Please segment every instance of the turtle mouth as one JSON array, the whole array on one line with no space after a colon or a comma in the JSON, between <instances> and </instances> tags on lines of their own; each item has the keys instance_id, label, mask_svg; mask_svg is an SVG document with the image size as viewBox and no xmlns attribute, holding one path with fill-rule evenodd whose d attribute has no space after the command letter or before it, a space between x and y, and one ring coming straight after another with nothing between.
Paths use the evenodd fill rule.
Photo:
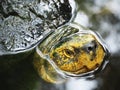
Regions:
<instances>
[{"instance_id":1,"label":"turtle mouth","mask_svg":"<svg viewBox=\"0 0 120 90\"><path fill-rule=\"evenodd\" d=\"M99 65L101 64L97 63L90 67L86 65L82 65L82 63L77 60L70 60L69 62L63 63L63 64L59 66L57 65L62 71L68 72L72 74L76 74L77 75L90 72L91 71L93 71L101 66Z\"/></svg>"},{"instance_id":2,"label":"turtle mouth","mask_svg":"<svg viewBox=\"0 0 120 90\"><path fill-rule=\"evenodd\" d=\"M90 69L86 66L84 66L80 68L75 71L70 72L77 75L81 74L86 73L87 73L91 71L93 71L98 68L99 68L99 66L101 65L97 64L95 65L94 65L92 69Z\"/></svg>"},{"instance_id":3,"label":"turtle mouth","mask_svg":"<svg viewBox=\"0 0 120 90\"><path fill-rule=\"evenodd\" d=\"M62 41L62 45L61 43L56 45L56 47L52 48L53 50L51 54L50 55L51 60L53 61L60 70L71 74L78 75L88 73L92 71L94 71L98 68L99 68L101 64L104 60L104 58L106 54L106 50L104 46L100 41L100 39L99 41L96 35L95 37L96 33L95 35L91 32L90 34L90 32L86 33L80 32L82 33L76 33L76 34L72 36L72 38L68 37L70 38L65 38L63 43ZM81 45L81 42L85 42L83 43ZM80 40L79 41L79 36L80 38ZM78 35L82 35L80 36Z\"/></svg>"}]
</instances>

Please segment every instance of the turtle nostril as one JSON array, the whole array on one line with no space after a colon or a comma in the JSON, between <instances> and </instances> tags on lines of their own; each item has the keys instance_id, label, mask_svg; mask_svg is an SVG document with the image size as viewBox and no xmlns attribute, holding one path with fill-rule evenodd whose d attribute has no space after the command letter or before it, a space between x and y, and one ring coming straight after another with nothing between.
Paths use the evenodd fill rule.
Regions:
<instances>
[{"instance_id":1,"label":"turtle nostril","mask_svg":"<svg viewBox=\"0 0 120 90\"><path fill-rule=\"evenodd\" d=\"M91 51L95 48L92 46L91 46L87 47L88 52L89 51Z\"/></svg>"},{"instance_id":2,"label":"turtle nostril","mask_svg":"<svg viewBox=\"0 0 120 90\"><path fill-rule=\"evenodd\" d=\"M91 46L86 47L86 50L88 53L92 51L94 52L96 48L94 45L89 45Z\"/></svg>"},{"instance_id":3,"label":"turtle nostril","mask_svg":"<svg viewBox=\"0 0 120 90\"><path fill-rule=\"evenodd\" d=\"M93 51L94 53L97 47L97 44L95 42L91 42L93 43L88 43L90 44L86 45L86 48L87 52Z\"/></svg>"}]
</instances>

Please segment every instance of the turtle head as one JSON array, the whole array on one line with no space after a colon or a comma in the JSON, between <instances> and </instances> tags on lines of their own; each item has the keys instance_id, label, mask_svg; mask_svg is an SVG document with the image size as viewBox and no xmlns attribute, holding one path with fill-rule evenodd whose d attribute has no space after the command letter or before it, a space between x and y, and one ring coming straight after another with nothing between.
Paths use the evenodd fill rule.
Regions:
<instances>
[{"instance_id":1,"label":"turtle head","mask_svg":"<svg viewBox=\"0 0 120 90\"><path fill-rule=\"evenodd\" d=\"M75 77L77 78L87 76L87 77L95 76L97 72L100 72L105 66L108 61L109 52L106 45L100 35L90 30L82 30L85 28L82 28L76 25L74 27L72 23L72 25L66 26L64 26L55 31L51 34L50 34L48 38L43 40L43 41L36 49L36 54L34 58L34 65L38 72L41 77L45 80L49 82L59 82L64 81L68 79L68 77Z\"/></svg>"},{"instance_id":2,"label":"turtle head","mask_svg":"<svg viewBox=\"0 0 120 90\"><path fill-rule=\"evenodd\" d=\"M101 66L101 65L103 62L106 55L106 47L103 46L100 40L99 40L97 35L91 31L83 31L79 32L64 38L57 43L51 50L50 55L51 60L53 60L53 61L59 69L65 72L67 72L73 74L78 75L92 71L96 69Z\"/></svg>"}]
</instances>

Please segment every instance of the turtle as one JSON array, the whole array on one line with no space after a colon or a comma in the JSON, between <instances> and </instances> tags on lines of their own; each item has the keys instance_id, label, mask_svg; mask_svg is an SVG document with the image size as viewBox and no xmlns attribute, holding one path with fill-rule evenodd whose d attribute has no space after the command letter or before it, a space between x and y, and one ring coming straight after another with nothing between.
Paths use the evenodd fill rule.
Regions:
<instances>
[{"instance_id":1,"label":"turtle","mask_svg":"<svg viewBox=\"0 0 120 90\"><path fill-rule=\"evenodd\" d=\"M63 26L59 28L48 36L47 39L44 40L37 46L36 51L34 55L34 59L33 63L35 68L40 76L45 80L48 82L56 83L60 83L65 81L69 79L69 78L88 77L94 76L97 73L102 70L103 70L104 66L108 63L108 58L110 55L110 51L108 50L108 46L107 46L102 38L99 34L81 26L77 24L71 23L68 24Z\"/></svg>"},{"instance_id":2,"label":"turtle","mask_svg":"<svg viewBox=\"0 0 120 90\"><path fill-rule=\"evenodd\" d=\"M4 1L1 1L1 6L0 23L1 21L0 30L0 60L17 61L21 60L25 58L32 53L33 53L33 65L36 71L42 79L43 78L45 81L53 83L57 83L65 81L69 78L78 77L83 77L92 75L101 70L102 70L107 61L108 55L109 57L109 52L108 48L104 42L104 41L100 35L73 22L75 9L74 11L73 8L69 0L28 0L24 1L14 0L8 0Z\"/></svg>"}]
</instances>

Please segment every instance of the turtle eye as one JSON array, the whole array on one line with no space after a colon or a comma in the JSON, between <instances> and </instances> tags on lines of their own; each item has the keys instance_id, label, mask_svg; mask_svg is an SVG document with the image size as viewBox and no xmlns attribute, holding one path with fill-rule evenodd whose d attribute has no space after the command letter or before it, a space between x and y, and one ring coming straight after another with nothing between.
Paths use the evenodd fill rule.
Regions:
<instances>
[{"instance_id":1,"label":"turtle eye","mask_svg":"<svg viewBox=\"0 0 120 90\"><path fill-rule=\"evenodd\" d=\"M64 55L68 57L70 57L74 56L74 52L68 49L65 49L64 51Z\"/></svg>"}]
</instances>

